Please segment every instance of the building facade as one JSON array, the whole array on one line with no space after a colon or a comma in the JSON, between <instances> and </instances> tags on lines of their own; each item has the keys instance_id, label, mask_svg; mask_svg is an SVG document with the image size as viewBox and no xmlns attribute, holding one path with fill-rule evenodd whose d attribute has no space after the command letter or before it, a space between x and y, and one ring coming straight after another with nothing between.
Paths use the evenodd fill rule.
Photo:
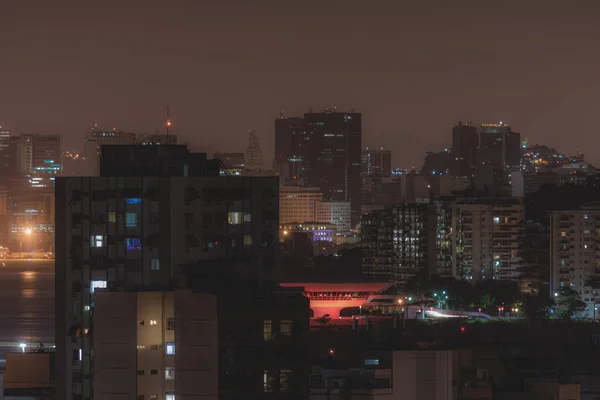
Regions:
<instances>
[{"instance_id":1,"label":"building facade","mask_svg":"<svg viewBox=\"0 0 600 400\"><path fill-rule=\"evenodd\" d=\"M100 176L100 166L101 146L106 145L132 145L136 143L136 134L113 130L106 130L93 129L86 138L84 142L84 155L86 167L86 172L83 176Z\"/></svg>"},{"instance_id":2,"label":"building facade","mask_svg":"<svg viewBox=\"0 0 600 400\"><path fill-rule=\"evenodd\" d=\"M262 151L260 147L260 142L255 130L249 130L248 146L246 151L245 164L245 169L252 170L258 170L262 169L263 163L263 155Z\"/></svg>"},{"instance_id":3,"label":"building facade","mask_svg":"<svg viewBox=\"0 0 600 400\"><path fill-rule=\"evenodd\" d=\"M337 233L346 233L351 231L351 204L348 202L324 201L319 201L317 204L316 217L316 221L319 222L337 225Z\"/></svg>"},{"instance_id":4,"label":"building facade","mask_svg":"<svg viewBox=\"0 0 600 400\"><path fill-rule=\"evenodd\" d=\"M361 176L373 176L390 177L392 168L391 163L391 150L377 149L367 149L361 151Z\"/></svg>"},{"instance_id":5,"label":"building facade","mask_svg":"<svg viewBox=\"0 0 600 400\"><path fill-rule=\"evenodd\" d=\"M280 188L279 192L280 198L279 205L280 209L279 216L279 224L311 222L317 222L317 208L323 197L319 188L313 187L286 186Z\"/></svg>"}]
</instances>

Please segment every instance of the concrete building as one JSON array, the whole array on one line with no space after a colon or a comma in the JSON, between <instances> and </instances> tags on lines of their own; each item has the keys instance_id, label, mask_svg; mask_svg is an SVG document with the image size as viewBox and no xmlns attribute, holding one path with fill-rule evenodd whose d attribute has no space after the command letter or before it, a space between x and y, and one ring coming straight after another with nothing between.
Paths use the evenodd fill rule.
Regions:
<instances>
[{"instance_id":1,"label":"concrete building","mask_svg":"<svg viewBox=\"0 0 600 400\"><path fill-rule=\"evenodd\" d=\"M453 175L458 177L471 176L475 162L475 154L478 143L477 127L470 124L463 124L460 120L452 129L452 145L451 154L454 158L454 162Z\"/></svg>"},{"instance_id":2,"label":"concrete building","mask_svg":"<svg viewBox=\"0 0 600 400\"><path fill-rule=\"evenodd\" d=\"M236 176L240 176L245 167L245 153L216 153L213 155L213 159L219 159L221 166L220 175L227 176L231 175Z\"/></svg>"},{"instance_id":3,"label":"concrete building","mask_svg":"<svg viewBox=\"0 0 600 400\"><path fill-rule=\"evenodd\" d=\"M392 278L392 271L394 267L393 235L394 229L394 219L392 209L387 209L363 214L361 221L360 236L360 240L362 255L362 261L361 266L363 275L370 277L376 277L382 281L390 281Z\"/></svg>"},{"instance_id":4,"label":"concrete building","mask_svg":"<svg viewBox=\"0 0 600 400\"><path fill-rule=\"evenodd\" d=\"M469 199L455 203L456 208L453 215L453 226L456 263L453 267L453 275L458 278L476 281L488 279L505 280L516 280L520 275L521 259L519 255L519 245L524 226L524 208L522 202L516 198L494 198Z\"/></svg>"},{"instance_id":5,"label":"concrete building","mask_svg":"<svg viewBox=\"0 0 600 400\"><path fill-rule=\"evenodd\" d=\"M361 152L361 176L372 176L389 177L391 174L391 150L377 149L371 149L367 148Z\"/></svg>"},{"instance_id":6,"label":"concrete building","mask_svg":"<svg viewBox=\"0 0 600 400\"><path fill-rule=\"evenodd\" d=\"M280 188L279 193L280 198L279 203L279 224L313 222L317 222L317 209L318 205L322 199L323 195L319 188L313 187L285 186Z\"/></svg>"},{"instance_id":7,"label":"concrete building","mask_svg":"<svg viewBox=\"0 0 600 400\"><path fill-rule=\"evenodd\" d=\"M600 259L600 240L597 234L597 227L600 223L600 203L591 203L578 210L553 211L550 215L550 292L554 294L559 292L562 287L568 287L576 291L587 306L584 315L589 318L598 319L597 305L600 301L600 292L586 285L586 281L598 278L597 266Z\"/></svg>"},{"instance_id":8,"label":"concrete building","mask_svg":"<svg viewBox=\"0 0 600 400\"><path fill-rule=\"evenodd\" d=\"M282 114L275 121L275 155L273 168L276 173L281 179L282 185L307 182L308 160L312 144L312 137L307 134L307 125L305 119L296 117L286 118Z\"/></svg>"},{"instance_id":9,"label":"concrete building","mask_svg":"<svg viewBox=\"0 0 600 400\"><path fill-rule=\"evenodd\" d=\"M84 176L100 176L100 164L101 146L106 145L132 145L136 143L136 133L127 133L122 131L93 129L84 140L84 156L86 164L86 172Z\"/></svg>"},{"instance_id":10,"label":"concrete building","mask_svg":"<svg viewBox=\"0 0 600 400\"><path fill-rule=\"evenodd\" d=\"M278 244L278 178L218 177L218 170L208 166L193 168L194 162L207 157L191 157L193 162L184 157L167 157L163 160L154 160L151 169L144 169L148 156L169 153L167 146L138 146L141 156L127 146L111 146L103 156L102 165L107 167L102 177L77 177L56 179L56 310L57 398L88 397L101 388L93 384L94 342L83 333L76 341L71 338L79 331L93 330L94 291L101 288L111 291L135 292L156 288L186 288L186 267L201 262L230 262L227 274L255 282L274 279ZM116 155L129 152L132 160L129 170L124 160L116 164L105 163L103 159L117 160ZM113 175L121 171L132 171L130 176ZM212 176L201 176L202 171L210 171ZM156 175L143 176L143 170ZM81 385L73 381L82 376ZM81 360L71 359L81 353ZM158 147L162 150L146 150Z\"/></svg>"},{"instance_id":11,"label":"concrete building","mask_svg":"<svg viewBox=\"0 0 600 400\"><path fill-rule=\"evenodd\" d=\"M261 170L263 165L263 154L260 148L259 137L255 134L255 130L249 130L248 146L246 150L245 165L245 169L252 170Z\"/></svg>"},{"instance_id":12,"label":"concrete building","mask_svg":"<svg viewBox=\"0 0 600 400\"><path fill-rule=\"evenodd\" d=\"M349 202L327 201L320 201L317 203L316 218L315 222L319 222L337 225L337 233L346 233L351 231L351 205Z\"/></svg>"},{"instance_id":13,"label":"concrete building","mask_svg":"<svg viewBox=\"0 0 600 400\"><path fill-rule=\"evenodd\" d=\"M93 337L94 360L92 366L94 381L93 398L97 400L122 399L157 399L174 400L178 398L193 398L218 399L218 337L217 300L215 296L182 291L156 292L105 292L99 288L94 291L93 333L80 330L73 338L77 343L84 334ZM85 364L84 355L80 352L71 364ZM78 386L84 382L80 372L75 374L73 385Z\"/></svg>"},{"instance_id":14,"label":"concrete building","mask_svg":"<svg viewBox=\"0 0 600 400\"><path fill-rule=\"evenodd\" d=\"M478 129L478 142L476 162L488 164L495 168L507 171L519 170L521 162L521 144L520 133L512 131L510 125L500 122L501 123L481 124Z\"/></svg>"},{"instance_id":15,"label":"concrete building","mask_svg":"<svg viewBox=\"0 0 600 400\"><path fill-rule=\"evenodd\" d=\"M511 174L512 197L525 197L534 193L543 186L549 184L557 184L559 180L558 174L551 172L536 172L514 171Z\"/></svg>"}]
</instances>

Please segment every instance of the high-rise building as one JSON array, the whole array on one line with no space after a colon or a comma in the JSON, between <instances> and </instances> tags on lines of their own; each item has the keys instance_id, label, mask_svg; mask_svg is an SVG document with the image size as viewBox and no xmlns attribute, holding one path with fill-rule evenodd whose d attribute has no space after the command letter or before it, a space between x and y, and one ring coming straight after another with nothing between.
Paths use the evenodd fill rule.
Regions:
<instances>
[{"instance_id":1,"label":"high-rise building","mask_svg":"<svg viewBox=\"0 0 600 400\"><path fill-rule=\"evenodd\" d=\"M279 193L279 224L297 223L312 222L317 222L317 207L323 196L319 188L313 187L285 186L280 188Z\"/></svg>"},{"instance_id":2,"label":"high-rise building","mask_svg":"<svg viewBox=\"0 0 600 400\"><path fill-rule=\"evenodd\" d=\"M197 167L198 160L206 160L206 155L187 159L177 146L104 146L102 158L101 177L80 177L58 178L56 185L56 342L57 398L91 398L94 391L101 391L93 375L96 360L106 367L102 353L94 350L93 332L95 328L112 330L114 326L107 326L94 318L95 291L100 288L110 292L133 292L183 288L187 287L187 272L199 263L227 263L227 276L255 282L274 280L278 243L278 220L279 186L277 178L219 177L218 170L209 165ZM156 370L166 367L160 361L168 342L152 343L161 349L156 354ZM184 328L174 335L196 332L194 327ZM187 379L192 372L184 372L182 378ZM171 156L170 147L177 147Z\"/></svg>"},{"instance_id":3,"label":"high-rise building","mask_svg":"<svg viewBox=\"0 0 600 400\"><path fill-rule=\"evenodd\" d=\"M275 121L275 155L273 169L280 176L283 184L287 184L295 182L304 182L307 165L307 156L310 154L311 138L307 133L307 127L304 119L295 117L289 118L284 118L283 115Z\"/></svg>"},{"instance_id":4,"label":"high-rise building","mask_svg":"<svg viewBox=\"0 0 600 400\"><path fill-rule=\"evenodd\" d=\"M336 225L338 233L346 233L350 232L352 227L351 222L351 205L349 202L329 201L321 201L317 203L316 221Z\"/></svg>"},{"instance_id":5,"label":"high-rise building","mask_svg":"<svg viewBox=\"0 0 600 400\"><path fill-rule=\"evenodd\" d=\"M487 198L458 200L454 206L452 228L454 240L454 252L457 256L453 268L453 275L458 278L476 281L489 279L502 280L517 280L520 275L521 259L519 253L519 246L524 227L524 208L521 200L517 198L507 198L491 197Z\"/></svg>"},{"instance_id":6,"label":"high-rise building","mask_svg":"<svg viewBox=\"0 0 600 400\"><path fill-rule=\"evenodd\" d=\"M245 153L219 153L221 152L213 154L213 159L217 159L220 161L220 165L221 169L220 173L225 176L229 175L240 176L245 167Z\"/></svg>"},{"instance_id":7,"label":"high-rise building","mask_svg":"<svg viewBox=\"0 0 600 400\"><path fill-rule=\"evenodd\" d=\"M218 334L217 299L214 295L184 291L146 292L112 292L97 288L93 292L94 302L93 311L94 329L93 334L79 332L74 334L75 341L79 340L82 334L93 337L94 360L91 369L94 382L91 399L135 398L176 400L179 396L212 399L218 399ZM75 367L86 363L87 355L81 351L74 353L71 364ZM73 387L79 387L86 379L78 374L77 379L73 381Z\"/></svg>"},{"instance_id":8,"label":"high-rise building","mask_svg":"<svg viewBox=\"0 0 600 400\"><path fill-rule=\"evenodd\" d=\"M377 149L368 149L361 151L361 176L374 176L389 177L391 174L391 150Z\"/></svg>"},{"instance_id":9,"label":"high-rise building","mask_svg":"<svg viewBox=\"0 0 600 400\"><path fill-rule=\"evenodd\" d=\"M437 258L436 253L437 217L437 209L434 204L420 203L404 203L394 207L394 222L393 245L395 261L392 271L392 279L397 282L405 282L417 276L429 277L436 273Z\"/></svg>"},{"instance_id":10,"label":"high-rise building","mask_svg":"<svg viewBox=\"0 0 600 400\"><path fill-rule=\"evenodd\" d=\"M360 218L361 179L360 175L361 165L361 114L354 112L346 113L328 109L321 113L308 113L303 116L307 124L307 131L311 141L310 149L307 160L310 165L308 176L308 185L320 187L323 192L325 199L329 200L350 202L352 209L352 224L356 225Z\"/></svg>"},{"instance_id":11,"label":"high-rise building","mask_svg":"<svg viewBox=\"0 0 600 400\"><path fill-rule=\"evenodd\" d=\"M101 146L106 145L132 145L136 143L136 134L113 130L103 130L93 129L86 138L84 144L84 156L86 163L86 171L85 176L99 176L100 172L100 164Z\"/></svg>"},{"instance_id":12,"label":"high-rise building","mask_svg":"<svg viewBox=\"0 0 600 400\"><path fill-rule=\"evenodd\" d=\"M588 285L588 281L593 281L600 277L597 267L600 260L600 240L597 234L597 228L600 224L600 203L596 202L585 205L577 210L552 211L550 217L550 294L558 297L563 287L575 290L587 306L583 313L585 317L597 319L599 314L596 309L600 300L600 294L598 290Z\"/></svg>"},{"instance_id":13,"label":"high-rise building","mask_svg":"<svg viewBox=\"0 0 600 400\"><path fill-rule=\"evenodd\" d=\"M478 145L476 163L481 164L488 164L495 168L498 168L504 171L520 170L521 158L521 144L520 133L512 131L510 125L501 122L497 124L480 124L478 132Z\"/></svg>"},{"instance_id":14,"label":"high-rise building","mask_svg":"<svg viewBox=\"0 0 600 400\"><path fill-rule=\"evenodd\" d=\"M393 238L394 226L394 215L392 209L385 209L362 215L361 221L360 238L362 258L361 266L363 275L376 278L381 281L391 281L396 258L394 254Z\"/></svg>"},{"instance_id":15,"label":"high-rise building","mask_svg":"<svg viewBox=\"0 0 600 400\"><path fill-rule=\"evenodd\" d=\"M470 124L463 124L460 120L452 129L452 147L451 154L455 159L455 167L453 172L455 176L471 176L473 168L475 164L475 154L478 143L477 128Z\"/></svg>"},{"instance_id":16,"label":"high-rise building","mask_svg":"<svg viewBox=\"0 0 600 400\"><path fill-rule=\"evenodd\" d=\"M249 170L260 170L263 165L263 154L260 148L259 138L255 133L255 129L251 129L249 132L248 146L246 152L245 164L245 168Z\"/></svg>"}]
</instances>

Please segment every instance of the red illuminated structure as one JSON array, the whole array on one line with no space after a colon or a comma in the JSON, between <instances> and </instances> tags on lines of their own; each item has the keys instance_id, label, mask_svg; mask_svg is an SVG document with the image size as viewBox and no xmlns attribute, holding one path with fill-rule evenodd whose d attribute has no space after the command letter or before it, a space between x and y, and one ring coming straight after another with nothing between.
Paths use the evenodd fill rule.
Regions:
<instances>
[{"instance_id":1,"label":"red illuminated structure","mask_svg":"<svg viewBox=\"0 0 600 400\"><path fill-rule=\"evenodd\" d=\"M369 282L355 282L351 283L281 283L280 285L284 287L304 287L304 295L310 299L310 307L313 313L315 319L327 314L333 318L338 318L342 309L359 307L367 303L370 297L380 293L389 288L392 284L388 282L381 283Z\"/></svg>"}]
</instances>

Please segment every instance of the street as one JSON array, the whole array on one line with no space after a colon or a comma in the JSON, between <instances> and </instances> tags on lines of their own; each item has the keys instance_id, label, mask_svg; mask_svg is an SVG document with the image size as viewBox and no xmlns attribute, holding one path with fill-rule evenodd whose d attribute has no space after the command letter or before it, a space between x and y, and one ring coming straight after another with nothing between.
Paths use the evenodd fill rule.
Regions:
<instances>
[{"instance_id":1,"label":"street","mask_svg":"<svg viewBox=\"0 0 600 400\"><path fill-rule=\"evenodd\" d=\"M0 261L0 344L0 359L4 357L5 352L21 351L21 348L7 348L7 343L16 343L21 342L35 344L40 342L47 343L54 343L54 260L11 260L5 259Z\"/></svg>"}]
</instances>

